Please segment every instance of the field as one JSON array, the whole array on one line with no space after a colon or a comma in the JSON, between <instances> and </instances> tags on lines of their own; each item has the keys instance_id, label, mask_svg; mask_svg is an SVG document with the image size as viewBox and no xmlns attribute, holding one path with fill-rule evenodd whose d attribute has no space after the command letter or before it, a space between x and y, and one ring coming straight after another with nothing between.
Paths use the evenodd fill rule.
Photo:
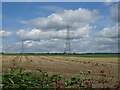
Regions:
<instances>
[{"instance_id":1,"label":"field","mask_svg":"<svg viewBox=\"0 0 120 90\"><path fill-rule=\"evenodd\" d=\"M106 78L107 80L112 78L111 84L110 82L108 85L109 86L111 86L115 84L118 79L118 59L117 55L111 54L113 55L104 55L106 54L99 56L101 55L80 55L82 56L76 55L42 55L16 55L12 54L14 55L2 55L2 59L3 73L6 72L11 68L16 67L20 67L25 68L26 72L33 72L37 74L37 71L35 70L39 69L46 72L50 75L57 74L61 74L64 80L72 77L76 77L80 75L80 73L88 71L90 71L93 73L89 74L89 77L91 77L96 80L98 80L101 76L100 72L103 71L105 72ZM96 85L92 87L96 87L98 88L102 86L100 85Z\"/></svg>"},{"instance_id":2,"label":"field","mask_svg":"<svg viewBox=\"0 0 120 90\"><path fill-rule=\"evenodd\" d=\"M57 53L49 53L51 54L47 53L39 54L38 53L34 54L36 53L32 54L34 53L29 53L21 54L17 53L19 54L2 54L5 55L20 56L61 56L74 57L102 57L100 58L105 57L110 58L114 57L118 58L116 57L120 57L120 54L115 53L107 54L93 54L95 53L91 54L92 53L88 54L71 54Z\"/></svg>"}]
</instances>

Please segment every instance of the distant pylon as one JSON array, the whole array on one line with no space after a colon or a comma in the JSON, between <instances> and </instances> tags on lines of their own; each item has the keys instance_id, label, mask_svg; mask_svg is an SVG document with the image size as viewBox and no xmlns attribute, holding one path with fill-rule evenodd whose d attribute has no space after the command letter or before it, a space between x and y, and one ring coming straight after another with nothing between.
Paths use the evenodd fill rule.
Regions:
<instances>
[{"instance_id":1,"label":"distant pylon","mask_svg":"<svg viewBox=\"0 0 120 90\"><path fill-rule=\"evenodd\" d=\"M23 55L24 53L24 40L22 40L22 48L21 51Z\"/></svg>"},{"instance_id":2,"label":"distant pylon","mask_svg":"<svg viewBox=\"0 0 120 90\"><path fill-rule=\"evenodd\" d=\"M69 53L67 54L71 53L71 44L70 31L70 27L72 27L68 25L67 28L66 37L66 41L64 53Z\"/></svg>"}]
</instances>

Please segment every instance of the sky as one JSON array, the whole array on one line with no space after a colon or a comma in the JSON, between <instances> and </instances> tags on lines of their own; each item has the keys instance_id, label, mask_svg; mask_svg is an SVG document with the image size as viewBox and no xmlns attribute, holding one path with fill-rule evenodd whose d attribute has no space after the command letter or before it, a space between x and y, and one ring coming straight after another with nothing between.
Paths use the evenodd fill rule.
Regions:
<instances>
[{"instance_id":1,"label":"sky","mask_svg":"<svg viewBox=\"0 0 120 90\"><path fill-rule=\"evenodd\" d=\"M72 53L76 52L77 53L114 53L118 52L118 10L117 12L118 7L118 3L112 2L59 2L8 2L2 2L2 30L0 30L0 38L2 38L2 52L11 53L16 53L21 52L22 44L23 41L24 45L24 52L29 52L44 53L48 52L53 53L65 52L64 51L66 40L66 34L67 26L70 25L71 52Z\"/></svg>"}]
</instances>

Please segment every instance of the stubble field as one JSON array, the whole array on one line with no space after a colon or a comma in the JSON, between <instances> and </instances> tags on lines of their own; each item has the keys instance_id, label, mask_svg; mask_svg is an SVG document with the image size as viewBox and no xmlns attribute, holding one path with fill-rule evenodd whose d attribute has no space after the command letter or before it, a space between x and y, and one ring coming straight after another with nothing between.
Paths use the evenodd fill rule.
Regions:
<instances>
[{"instance_id":1,"label":"stubble field","mask_svg":"<svg viewBox=\"0 0 120 90\"><path fill-rule=\"evenodd\" d=\"M34 73L39 76L37 69L39 69L43 71L48 73L49 75L60 74L61 74L62 78L65 80L70 78L80 76L82 72L83 73L87 71L88 71L92 72L86 77L92 77L96 83L97 80L98 82L98 84L93 84L92 88L93 87L97 88L104 87L104 83L106 83L107 80L108 82L107 85L109 87L113 87L118 79L118 67L119 63L118 61L118 57L79 57L57 56L45 56L39 55L41 56L23 55L2 55L2 69L3 73L5 73L9 71L12 68L18 67L25 68L25 72L30 72ZM102 81L102 84L99 84L99 82L101 83ZM113 81L110 81L111 80Z\"/></svg>"},{"instance_id":2,"label":"stubble field","mask_svg":"<svg viewBox=\"0 0 120 90\"><path fill-rule=\"evenodd\" d=\"M11 56L3 55L2 58L2 62L3 72L10 68L15 67L21 67L26 69L26 70L31 72L37 70L35 69L40 69L47 72L51 74L54 73L60 73L62 74L64 78L66 78L77 75L82 72L89 70L92 71L93 77L97 77L99 76L99 72L102 70L104 70L108 76L113 76L113 77L115 81L118 80L118 58L99 58L83 57L73 57L57 56Z\"/></svg>"}]
</instances>

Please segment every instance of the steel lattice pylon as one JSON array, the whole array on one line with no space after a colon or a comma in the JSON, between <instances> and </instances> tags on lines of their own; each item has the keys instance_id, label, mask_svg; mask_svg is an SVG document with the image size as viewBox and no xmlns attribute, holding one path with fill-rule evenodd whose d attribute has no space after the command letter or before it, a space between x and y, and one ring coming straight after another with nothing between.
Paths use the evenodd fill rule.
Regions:
<instances>
[{"instance_id":1,"label":"steel lattice pylon","mask_svg":"<svg viewBox=\"0 0 120 90\"><path fill-rule=\"evenodd\" d=\"M24 54L24 40L22 40L22 46L21 53Z\"/></svg>"},{"instance_id":2,"label":"steel lattice pylon","mask_svg":"<svg viewBox=\"0 0 120 90\"><path fill-rule=\"evenodd\" d=\"M68 25L67 27L66 38L65 48L64 53L69 53L67 54L71 53L71 44L70 31L70 27L72 27Z\"/></svg>"}]
</instances>

